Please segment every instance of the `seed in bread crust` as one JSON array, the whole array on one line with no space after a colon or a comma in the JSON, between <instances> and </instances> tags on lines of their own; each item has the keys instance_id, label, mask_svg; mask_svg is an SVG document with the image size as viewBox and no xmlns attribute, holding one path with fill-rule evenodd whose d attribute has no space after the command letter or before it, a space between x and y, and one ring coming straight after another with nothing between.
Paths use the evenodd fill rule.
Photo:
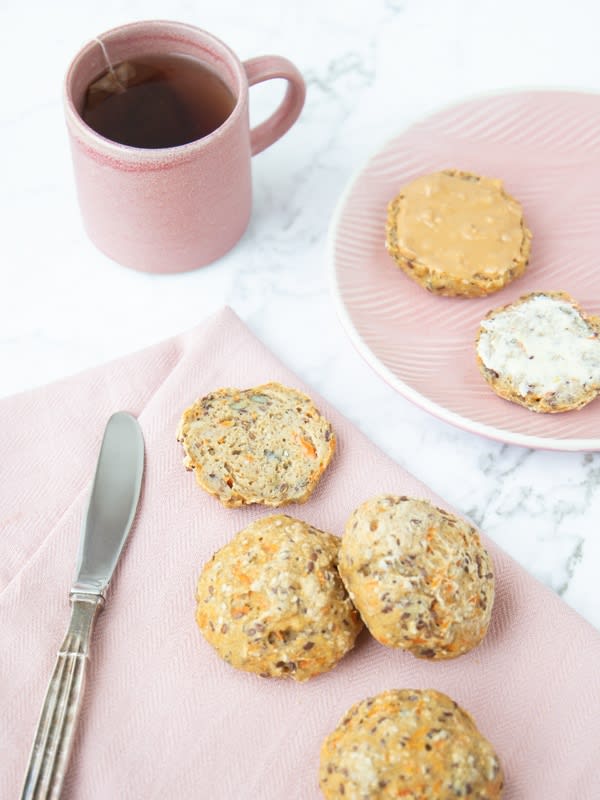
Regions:
<instances>
[{"instance_id":1,"label":"seed in bread crust","mask_svg":"<svg viewBox=\"0 0 600 800\"><path fill-rule=\"evenodd\" d=\"M177 437L185 451L185 468L194 471L198 484L228 507L257 503L275 507L294 502L304 503L314 490L335 451L336 441L331 425L317 410L309 397L294 389L273 382L245 390L225 388L217 390L201 398L184 412L178 426Z\"/></svg>"},{"instance_id":2,"label":"seed in bread crust","mask_svg":"<svg viewBox=\"0 0 600 800\"><path fill-rule=\"evenodd\" d=\"M340 538L285 515L272 515L258 520L241 531L204 566L198 582L196 620L204 636L222 658L234 667L266 677L280 677L303 681L331 669L353 646L363 624L347 593L337 570Z\"/></svg>"},{"instance_id":3,"label":"seed in bread crust","mask_svg":"<svg viewBox=\"0 0 600 800\"><path fill-rule=\"evenodd\" d=\"M472 717L447 696L434 690L403 689L387 691L354 704L344 716L337 727L322 743L320 761L320 786L326 800L387 800L402 797L424 800L455 800L462 797L483 800L498 800L502 794L503 774L500 762L492 746L478 730Z\"/></svg>"},{"instance_id":4,"label":"seed in bread crust","mask_svg":"<svg viewBox=\"0 0 600 800\"><path fill-rule=\"evenodd\" d=\"M500 396L534 411L545 413L557 413L580 408L592 401L600 392L600 319L587 315L570 295L562 292L535 292L523 296L515 302L489 312L480 325L476 346L478 366L488 384Z\"/></svg>"},{"instance_id":5,"label":"seed in bread crust","mask_svg":"<svg viewBox=\"0 0 600 800\"><path fill-rule=\"evenodd\" d=\"M481 642L489 626L494 598L494 578L492 562L475 529L465 521L425 500L382 494L365 502L354 511L347 522L340 551L339 571L352 600L369 630L378 641L386 646L407 650L417 657L437 660L456 657L469 651Z\"/></svg>"}]
</instances>

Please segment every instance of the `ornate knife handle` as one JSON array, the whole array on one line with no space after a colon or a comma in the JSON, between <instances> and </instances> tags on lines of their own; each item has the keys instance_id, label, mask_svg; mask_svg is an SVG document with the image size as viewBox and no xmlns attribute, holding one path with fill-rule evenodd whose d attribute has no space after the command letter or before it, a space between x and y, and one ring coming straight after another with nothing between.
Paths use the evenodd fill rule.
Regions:
<instances>
[{"instance_id":1,"label":"ornate knife handle","mask_svg":"<svg viewBox=\"0 0 600 800\"><path fill-rule=\"evenodd\" d=\"M101 609L104 601L101 595L72 594L71 598L72 612L70 624L58 655L54 671L48 687L31 753L21 800L59 800L71 750L83 694L90 639L97 612Z\"/></svg>"}]
</instances>

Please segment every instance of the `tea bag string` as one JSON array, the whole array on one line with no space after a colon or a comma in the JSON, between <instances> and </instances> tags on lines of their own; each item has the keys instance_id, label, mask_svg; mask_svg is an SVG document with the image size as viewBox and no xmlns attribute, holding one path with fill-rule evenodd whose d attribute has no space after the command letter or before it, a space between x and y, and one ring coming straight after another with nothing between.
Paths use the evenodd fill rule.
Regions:
<instances>
[{"instance_id":1,"label":"tea bag string","mask_svg":"<svg viewBox=\"0 0 600 800\"><path fill-rule=\"evenodd\" d=\"M108 51L103 41L99 37L94 37L94 41L98 43L100 47L106 63L109 73L117 86L121 92L125 92L126 88L121 82L113 66L109 56Z\"/></svg>"}]
</instances>

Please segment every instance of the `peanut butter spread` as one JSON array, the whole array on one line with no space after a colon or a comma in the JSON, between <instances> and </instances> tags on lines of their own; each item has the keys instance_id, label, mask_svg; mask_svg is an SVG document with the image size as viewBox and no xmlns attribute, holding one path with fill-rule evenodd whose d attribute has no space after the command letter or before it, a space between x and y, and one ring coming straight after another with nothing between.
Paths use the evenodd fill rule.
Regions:
<instances>
[{"instance_id":1,"label":"peanut butter spread","mask_svg":"<svg viewBox=\"0 0 600 800\"><path fill-rule=\"evenodd\" d=\"M458 278L467 279L477 276L491 276L511 268L519 258L525 233L521 205L503 191L502 181L468 174L446 171L420 177L405 187L401 193L396 222L397 247L407 259L413 258L420 263Z\"/></svg>"}]
</instances>

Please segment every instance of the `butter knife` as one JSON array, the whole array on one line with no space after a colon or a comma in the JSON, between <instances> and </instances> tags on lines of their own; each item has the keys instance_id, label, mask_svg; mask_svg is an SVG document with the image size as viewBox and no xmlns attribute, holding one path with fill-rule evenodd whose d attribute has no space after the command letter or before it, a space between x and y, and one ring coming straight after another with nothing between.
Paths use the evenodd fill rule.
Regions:
<instances>
[{"instance_id":1,"label":"butter knife","mask_svg":"<svg viewBox=\"0 0 600 800\"><path fill-rule=\"evenodd\" d=\"M59 798L67 768L82 700L90 640L97 613L103 607L108 586L131 527L139 500L144 464L144 446L142 433L136 418L124 412L117 412L110 417L105 430L87 509L83 523L75 579L70 593L71 621L59 652L40 717L21 796L22 800L55 800Z\"/></svg>"}]
</instances>

